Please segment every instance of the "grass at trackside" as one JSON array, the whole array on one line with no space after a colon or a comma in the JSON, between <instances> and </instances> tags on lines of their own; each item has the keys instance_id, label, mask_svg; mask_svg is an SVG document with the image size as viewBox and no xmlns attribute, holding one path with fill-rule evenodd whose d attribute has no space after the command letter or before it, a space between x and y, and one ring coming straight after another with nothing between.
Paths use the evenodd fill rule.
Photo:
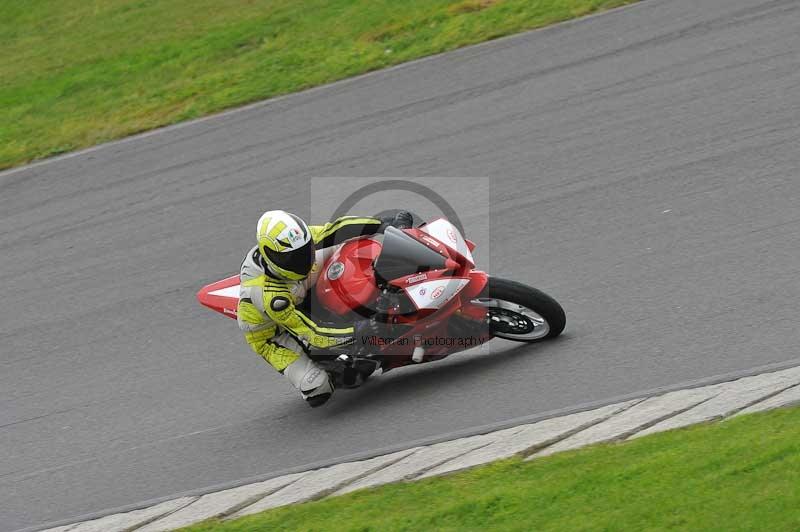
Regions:
<instances>
[{"instance_id":1,"label":"grass at trackside","mask_svg":"<svg viewBox=\"0 0 800 532\"><path fill-rule=\"evenodd\" d=\"M68 151L249 102L306 88L434 53L626 4L634 0L230 0L44 0L22 1L0 1L0 168Z\"/></svg>"},{"instance_id":2,"label":"grass at trackside","mask_svg":"<svg viewBox=\"0 0 800 532\"><path fill-rule=\"evenodd\" d=\"M599 445L527 462L508 460L450 476L411 483L389 485L326 500L281 508L229 522L209 522L184 529L193 532L209 531L240 532L287 530L295 531L474 530L562 530L708 530L800 531L800 407L734 418L724 422L657 434L621 444Z\"/></svg>"}]
</instances>

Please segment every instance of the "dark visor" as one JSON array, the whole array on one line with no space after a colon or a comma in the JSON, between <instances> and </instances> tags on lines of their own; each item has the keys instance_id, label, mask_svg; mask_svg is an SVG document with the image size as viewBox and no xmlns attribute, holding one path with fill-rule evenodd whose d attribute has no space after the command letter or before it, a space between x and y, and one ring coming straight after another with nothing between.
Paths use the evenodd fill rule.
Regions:
<instances>
[{"instance_id":1,"label":"dark visor","mask_svg":"<svg viewBox=\"0 0 800 532\"><path fill-rule=\"evenodd\" d=\"M313 241L309 239L309 242L300 248L294 250L282 252L277 252L265 247L265 251L270 261L280 268L302 276L307 276L311 269L315 258L315 249Z\"/></svg>"}]
</instances>

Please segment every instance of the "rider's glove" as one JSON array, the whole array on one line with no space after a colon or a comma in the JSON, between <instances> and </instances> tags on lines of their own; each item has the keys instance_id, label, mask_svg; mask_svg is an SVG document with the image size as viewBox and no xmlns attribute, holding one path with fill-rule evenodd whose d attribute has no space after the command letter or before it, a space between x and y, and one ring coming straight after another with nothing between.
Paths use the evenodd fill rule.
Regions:
<instances>
[{"instance_id":1,"label":"rider's glove","mask_svg":"<svg viewBox=\"0 0 800 532\"><path fill-rule=\"evenodd\" d=\"M393 216L379 218L382 223L381 229L377 232L381 233L389 226L401 229L408 229L413 227L413 223L414 221L413 216L410 212L400 210Z\"/></svg>"},{"instance_id":2,"label":"rider's glove","mask_svg":"<svg viewBox=\"0 0 800 532\"><path fill-rule=\"evenodd\" d=\"M400 210L395 216L391 224L394 227L401 229L409 229L413 227L413 216L410 212Z\"/></svg>"}]
</instances>

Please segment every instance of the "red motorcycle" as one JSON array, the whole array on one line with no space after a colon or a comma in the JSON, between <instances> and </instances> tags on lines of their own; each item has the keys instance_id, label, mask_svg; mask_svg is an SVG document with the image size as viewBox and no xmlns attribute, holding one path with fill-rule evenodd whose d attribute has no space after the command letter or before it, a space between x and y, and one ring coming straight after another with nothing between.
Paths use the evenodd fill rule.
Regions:
<instances>
[{"instance_id":1,"label":"red motorcycle","mask_svg":"<svg viewBox=\"0 0 800 532\"><path fill-rule=\"evenodd\" d=\"M374 329L386 332L356 339L356 349L351 346L310 353L332 376L337 384L353 384L353 368L366 376L379 365L385 370L409 364L438 360L456 352L479 346L492 338L531 343L558 336L565 327L565 314L559 303L543 292L520 283L493 277L475 268L472 252L475 246L448 220L438 219L419 227L401 230L389 226L383 235L357 238L344 243L325 261L313 291L309 292L303 304L314 316L349 323L368 318L380 325ZM204 287L197 294L200 303L231 318L236 318L239 290L239 276L233 276Z\"/></svg>"}]
</instances>

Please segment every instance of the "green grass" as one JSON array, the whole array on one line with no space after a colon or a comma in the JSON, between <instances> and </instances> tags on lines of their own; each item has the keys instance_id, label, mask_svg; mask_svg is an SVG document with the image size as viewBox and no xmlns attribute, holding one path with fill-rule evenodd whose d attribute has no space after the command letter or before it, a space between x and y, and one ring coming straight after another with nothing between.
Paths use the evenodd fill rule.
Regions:
<instances>
[{"instance_id":1,"label":"green grass","mask_svg":"<svg viewBox=\"0 0 800 532\"><path fill-rule=\"evenodd\" d=\"M209 522L184 529L193 532L209 531L242 532L287 530L296 531L415 531L518 530L599 531L683 530L704 531L800 531L800 407L734 418L728 421L653 435L621 444L598 445L527 462L508 460L451 476L410 483L389 485L325 500L281 508L229 522Z\"/></svg>"},{"instance_id":2,"label":"green grass","mask_svg":"<svg viewBox=\"0 0 800 532\"><path fill-rule=\"evenodd\" d=\"M227 0L7 0L0 2L0 168L80 148L261 99L306 88L427 55L633 2L628 0Z\"/></svg>"}]
</instances>

